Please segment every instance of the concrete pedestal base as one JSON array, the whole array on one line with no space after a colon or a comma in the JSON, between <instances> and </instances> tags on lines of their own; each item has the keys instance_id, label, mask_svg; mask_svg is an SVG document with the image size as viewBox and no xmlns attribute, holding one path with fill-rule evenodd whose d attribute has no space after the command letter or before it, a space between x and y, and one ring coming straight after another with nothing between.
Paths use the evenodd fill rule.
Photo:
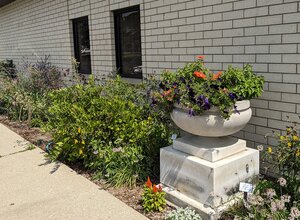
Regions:
<instances>
[{"instance_id":1,"label":"concrete pedestal base","mask_svg":"<svg viewBox=\"0 0 300 220\"><path fill-rule=\"evenodd\" d=\"M169 146L161 149L160 156L160 178L161 182L165 187L168 197L176 206L177 203L180 207L180 201L199 210L204 213L205 213L206 219L214 219L218 212L217 210L222 210L225 204L231 200L240 182L247 182L255 177L259 174L259 152L256 150L244 147L242 151L237 150L235 147L227 147L232 149L236 149L236 151L233 155L225 157L214 157L219 160L212 162L212 156L205 159L194 156L173 148L173 146ZM192 147L188 145L194 145L190 141L186 141L185 146L186 150ZM185 140L179 140L179 142L185 142ZM234 144L242 142L240 141L232 143ZM225 146L222 151L226 152ZM178 146L175 141L176 146Z\"/></svg>"},{"instance_id":2,"label":"concrete pedestal base","mask_svg":"<svg viewBox=\"0 0 300 220\"><path fill-rule=\"evenodd\" d=\"M184 137L174 140L173 145L173 149L198 157L211 162L214 162L235 154L244 151L246 148L246 141L233 137L228 136L222 137L203 137L192 135L188 135Z\"/></svg>"}]
</instances>

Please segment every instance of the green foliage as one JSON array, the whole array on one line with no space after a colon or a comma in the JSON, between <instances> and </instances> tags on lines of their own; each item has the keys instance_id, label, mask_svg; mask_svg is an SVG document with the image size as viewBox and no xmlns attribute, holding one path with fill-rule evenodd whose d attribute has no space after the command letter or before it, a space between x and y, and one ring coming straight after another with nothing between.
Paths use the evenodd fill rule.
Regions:
<instances>
[{"instance_id":1,"label":"green foliage","mask_svg":"<svg viewBox=\"0 0 300 220\"><path fill-rule=\"evenodd\" d=\"M221 114L226 120L234 110L236 101L247 99L255 98L260 96L263 90L264 79L260 76L256 76L253 72L251 66L247 65L242 69L229 67L229 69L223 72L218 72L217 74L213 74L209 69L204 66L203 59L202 57L195 62L186 64L183 68L179 68L176 72L165 71L162 75L162 79L160 85L162 93L153 94L158 103L163 105L170 111L176 103L190 109L189 113L193 115L195 114L202 114L214 106L218 108Z\"/></svg>"},{"instance_id":2,"label":"green foliage","mask_svg":"<svg viewBox=\"0 0 300 220\"><path fill-rule=\"evenodd\" d=\"M9 74L0 75L0 114L6 114L11 120L28 121L32 126L39 126L44 119L44 112L47 105L46 94L51 90L59 87L60 81L60 73L57 68L52 65L48 62L48 58L43 59L34 64L26 64L22 72L17 72L14 77L7 75Z\"/></svg>"},{"instance_id":3,"label":"green foliage","mask_svg":"<svg viewBox=\"0 0 300 220\"><path fill-rule=\"evenodd\" d=\"M44 94L39 94L33 93L29 90L26 90L22 85L22 81L13 79L6 77L0 77L0 114L4 114L8 116L12 120L27 121L32 124L39 124L40 116L44 115L43 114L45 103L46 102Z\"/></svg>"},{"instance_id":4,"label":"green foliage","mask_svg":"<svg viewBox=\"0 0 300 220\"><path fill-rule=\"evenodd\" d=\"M292 178L296 181L300 181L300 149L299 130L295 122L293 125L286 128L285 135L281 135L277 133L274 133L273 136L277 139L278 143L277 147L269 148L266 154L266 159L273 162L273 165L276 170L279 170L280 174L286 177Z\"/></svg>"},{"instance_id":5,"label":"green foliage","mask_svg":"<svg viewBox=\"0 0 300 220\"><path fill-rule=\"evenodd\" d=\"M169 213L168 214L165 219L168 220L202 220L201 216L199 214L195 213L195 211L188 207L184 208L179 208L176 210L174 210Z\"/></svg>"},{"instance_id":6,"label":"green foliage","mask_svg":"<svg viewBox=\"0 0 300 220\"><path fill-rule=\"evenodd\" d=\"M15 78L16 76L16 67L13 62L13 60L6 59L5 61L0 61L0 75L2 75L6 76L10 78Z\"/></svg>"},{"instance_id":7,"label":"green foliage","mask_svg":"<svg viewBox=\"0 0 300 220\"><path fill-rule=\"evenodd\" d=\"M279 144L275 147L267 147L264 158L273 163L273 170L278 171L278 173L281 177L277 179L265 179L260 181L256 187L253 195L248 196L248 200L236 207L232 208L229 212L238 219L277 219L275 220L288 219L292 220L296 219L300 219L300 152L299 129L297 129L297 124L294 124L286 128L285 135L274 133L273 135L277 140ZM258 147L263 150L262 146Z\"/></svg>"},{"instance_id":8,"label":"green foliage","mask_svg":"<svg viewBox=\"0 0 300 220\"><path fill-rule=\"evenodd\" d=\"M291 196L287 194L278 194L275 189L271 188L267 188L271 185L267 180L263 180L258 187L259 189L253 194L248 195L247 200L242 202L238 205L232 208L226 213L229 213L235 217L235 219L255 220L258 219L265 220L272 219L276 220L289 219L298 219L300 216L300 212L298 216L298 214L293 212L299 210L293 202L291 207Z\"/></svg>"},{"instance_id":9,"label":"green foliage","mask_svg":"<svg viewBox=\"0 0 300 220\"><path fill-rule=\"evenodd\" d=\"M148 176L148 180L144 187L144 191L142 197L142 205L144 209L146 212L159 211L163 211L163 210L166 205L165 192L163 192L161 186L159 185L152 184L149 177Z\"/></svg>"},{"instance_id":10,"label":"green foliage","mask_svg":"<svg viewBox=\"0 0 300 220\"><path fill-rule=\"evenodd\" d=\"M22 71L19 72L18 75L19 86L23 88L25 91L29 91L34 94L38 94L42 95L48 92L49 90L56 89L62 86L61 73L61 71L55 66L51 64L49 60L50 56L44 56L46 57L40 59L36 63L32 64L25 63Z\"/></svg>"},{"instance_id":11,"label":"green foliage","mask_svg":"<svg viewBox=\"0 0 300 220\"><path fill-rule=\"evenodd\" d=\"M149 175L158 175L159 157L159 148L170 144L170 137L173 131L170 127L170 120L153 110L150 105L148 99L145 85L139 85L135 86L122 82L119 78L115 80L109 80L103 85L97 86L92 79L87 85L79 85L54 91L49 94L50 102L52 103L47 112L47 123L45 127L52 135L56 144L51 153L52 158L64 161L75 162L82 162L83 165L94 171L97 177L105 178L111 183L116 186L127 185L131 186L135 185L137 181L142 181Z\"/></svg>"},{"instance_id":12,"label":"green foliage","mask_svg":"<svg viewBox=\"0 0 300 220\"><path fill-rule=\"evenodd\" d=\"M34 150L36 148L35 145L31 144L28 144L26 148L26 150Z\"/></svg>"}]
</instances>

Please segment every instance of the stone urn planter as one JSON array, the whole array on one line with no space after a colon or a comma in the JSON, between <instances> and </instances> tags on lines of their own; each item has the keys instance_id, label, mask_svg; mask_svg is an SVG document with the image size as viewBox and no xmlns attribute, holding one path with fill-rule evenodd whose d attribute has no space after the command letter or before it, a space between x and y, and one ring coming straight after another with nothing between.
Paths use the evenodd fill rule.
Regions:
<instances>
[{"instance_id":1,"label":"stone urn planter","mask_svg":"<svg viewBox=\"0 0 300 220\"><path fill-rule=\"evenodd\" d=\"M179 128L185 131L180 138L173 140L173 145L160 149L160 179L169 200L179 206L191 206L199 212L204 220L218 219L218 215L235 196L240 182L249 182L259 174L259 151L245 146L247 142L233 135L245 127L251 117L250 99L259 97L263 93L264 78L254 74L251 65L246 65L242 68L229 66L227 70L216 72L210 71L204 64L204 56L197 56L195 61L187 64L173 72L167 70L163 72L159 86L161 90L153 98L153 105L159 104L168 110L172 109L171 118ZM239 136L244 135L240 132Z\"/></svg>"},{"instance_id":2,"label":"stone urn planter","mask_svg":"<svg viewBox=\"0 0 300 220\"><path fill-rule=\"evenodd\" d=\"M165 190L167 194L167 199L179 206L191 206L201 214L202 218L207 220L218 219L220 212L226 208L237 194L229 192L236 188L240 182L250 182L259 174L259 154L257 150L251 149L246 147L246 141L241 139L229 136L243 129L249 121L252 113L249 100L244 100L236 102L236 107L229 119L225 119L220 116L219 111L215 108L210 109L200 116L190 116L187 109L177 104L171 114L171 117L177 126L189 134L173 141L173 145L162 149L160 155L160 178Z\"/></svg>"},{"instance_id":3,"label":"stone urn planter","mask_svg":"<svg viewBox=\"0 0 300 220\"><path fill-rule=\"evenodd\" d=\"M188 109L179 105L175 105L175 108L171 114L171 118L178 127L187 132L196 135L208 137L219 137L231 135L239 131L244 128L249 121L251 117L252 113L249 100L244 100L236 102L236 110L233 110L233 112L228 120L224 119L219 113L218 109L214 108L207 111L202 115L191 116L187 115Z\"/></svg>"}]
</instances>

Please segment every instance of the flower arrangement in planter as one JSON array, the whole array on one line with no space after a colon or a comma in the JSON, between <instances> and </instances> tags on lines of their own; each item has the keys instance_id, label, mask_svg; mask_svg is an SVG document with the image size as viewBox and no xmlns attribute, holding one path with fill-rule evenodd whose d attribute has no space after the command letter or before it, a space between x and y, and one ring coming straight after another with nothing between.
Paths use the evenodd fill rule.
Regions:
<instances>
[{"instance_id":1,"label":"flower arrangement in planter","mask_svg":"<svg viewBox=\"0 0 300 220\"><path fill-rule=\"evenodd\" d=\"M186 64L183 68L179 68L176 72L164 71L162 75L162 79L160 83L161 93L156 95L154 99L155 103L159 102L165 104L171 111L176 103L177 104L187 109L190 116L200 115L209 110L217 108L224 119L228 119L233 111L237 112L236 101L249 100L258 97L262 94L264 81L263 77L254 74L250 65L246 65L242 68L234 68L230 66L225 72L212 73L208 68L205 67L203 56L197 56L197 60L195 62Z\"/></svg>"}]
</instances>

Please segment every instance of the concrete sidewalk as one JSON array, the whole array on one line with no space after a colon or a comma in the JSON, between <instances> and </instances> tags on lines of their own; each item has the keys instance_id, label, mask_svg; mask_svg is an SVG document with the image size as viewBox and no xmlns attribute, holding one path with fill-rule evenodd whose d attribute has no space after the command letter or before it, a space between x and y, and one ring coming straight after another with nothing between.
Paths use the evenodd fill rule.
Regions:
<instances>
[{"instance_id":1,"label":"concrete sidewalk","mask_svg":"<svg viewBox=\"0 0 300 220\"><path fill-rule=\"evenodd\" d=\"M99 189L96 185L80 175L76 174L73 170L61 163L48 163L44 156L44 152L37 148L30 150L28 149L29 143L0 123L0 220L80 220L104 220L108 219L113 220L146 220L147 218L134 210L107 192Z\"/></svg>"}]
</instances>

